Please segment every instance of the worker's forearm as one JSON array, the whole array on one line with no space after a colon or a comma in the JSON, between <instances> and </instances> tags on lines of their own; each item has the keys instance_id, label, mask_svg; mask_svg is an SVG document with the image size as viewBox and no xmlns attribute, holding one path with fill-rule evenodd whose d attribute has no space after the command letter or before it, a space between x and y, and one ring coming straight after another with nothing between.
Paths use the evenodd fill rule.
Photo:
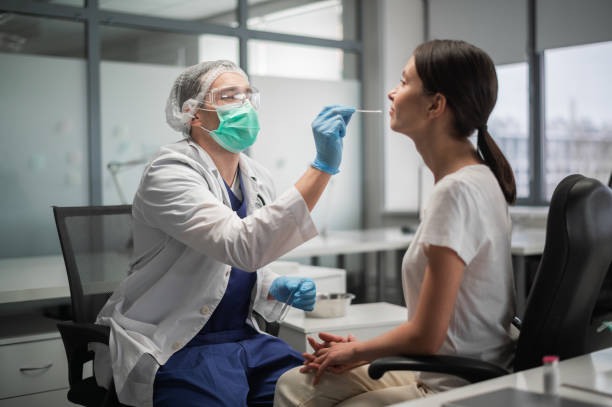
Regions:
<instances>
[{"instance_id":1,"label":"worker's forearm","mask_svg":"<svg viewBox=\"0 0 612 407\"><path fill-rule=\"evenodd\" d=\"M305 173L295 184L296 189L299 191L307 205L309 211L311 211L320 198L332 175L311 167L309 167Z\"/></svg>"}]
</instances>

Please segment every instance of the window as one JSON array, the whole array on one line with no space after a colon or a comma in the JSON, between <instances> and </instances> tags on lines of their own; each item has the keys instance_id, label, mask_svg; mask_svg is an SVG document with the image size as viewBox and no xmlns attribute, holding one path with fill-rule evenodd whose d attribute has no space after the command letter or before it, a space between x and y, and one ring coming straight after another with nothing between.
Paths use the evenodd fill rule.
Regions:
<instances>
[{"instance_id":1,"label":"window","mask_svg":"<svg viewBox=\"0 0 612 407\"><path fill-rule=\"evenodd\" d=\"M528 68L526 63L511 64L496 66L498 81L498 96L496 105L489 119L488 125L490 133L497 143L513 168L517 189L517 198L525 198L529 196L529 158L528 117Z\"/></svg>"},{"instance_id":2,"label":"window","mask_svg":"<svg viewBox=\"0 0 612 407\"><path fill-rule=\"evenodd\" d=\"M2 17L3 23L0 35L0 64L2 71L0 78L0 127L2 134L2 147L0 151L0 187L2 191L0 202L0 258L59 254L60 248L50 205L82 205L88 202L87 120L86 83L86 62L84 58L84 27L82 23L4 13Z\"/></svg>"},{"instance_id":3,"label":"window","mask_svg":"<svg viewBox=\"0 0 612 407\"><path fill-rule=\"evenodd\" d=\"M357 55L339 49L306 45L281 43L272 41L250 40L249 45L249 68L251 73L257 75L332 80L339 80L343 78L357 78Z\"/></svg>"},{"instance_id":4,"label":"window","mask_svg":"<svg viewBox=\"0 0 612 407\"><path fill-rule=\"evenodd\" d=\"M321 1L303 0L288 2L272 1L264 2L256 0L249 0L249 17L247 24L249 29L288 34L309 36L339 40L357 38L356 22L357 18L357 0L325 0Z\"/></svg>"},{"instance_id":5,"label":"window","mask_svg":"<svg viewBox=\"0 0 612 407\"><path fill-rule=\"evenodd\" d=\"M151 1L99 0L101 9L126 13L183 20L229 25L234 27L238 26L236 12L237 0L196 1L190 0L161 0Z\"/></svg>"},{"instance_id":6,"label":"window","mask_svg":"<svg viewBox=\"0 0 612 407\"><path fill-rule=\"evenodd\" d=\"M254 68L246 72L252 77L259 73L259 80L269 96L280 89L273 83L278 75L294 76L283 81L282 90L298 76L312 81L329 80L327 89L343 89L348 103L356 104L359 99L360 85L358 67L361 45L358 41L357 0L295 1L251 1L246 8L246 23L240 24L237 17L238 0L199 1L189 0L158 0L149 2L133 0L101 0L89 3L85 11L78 9L88 3L82 0L36 0L27 2L3 1L0 11L0 64L3 74L0 80L0 126L3 136L0 152L0 186L4 194L0 204L0 257L57 256L60 250L50 206L106 205L131 202L146 161L163 145L183 137L165 124L165 103L174 80L184 68L204 60L229 59L247 68L250 60ZM311 58L302 65L318 60L317 69L306 70L292 59L305 53ZM86 28L92 28L91 51L86 53ZM265 115L271 117L276 100L269 99ZM270 135L283 131L267 127L266 133ZM358 174L347 182L362 184ZM339 181L335 190L343 190L345 184ZM301 124L308 131L310 121ZM354 221L345 216L341 221Z\"/></svg>"},{"instance_id":7,"label":"window","mask_svg":"<svg viewBox=\"0 0 612 407\"><path fill-rule=\"evenodd\" d=\"M311 123L323 106L330 101L347 106L360 106L361 82L355 79L329 80L286 78L275 76L251 75L251 80L261 92L262 102L259 112L261 131L257 141L250 149L251 156L270 170L275 185L279 193L292 187L315 157L316 152L312 137ZM362 192L361 127L361 118L357 113L351 120L347 129L342 157L341 171L333 177L312 214L315 223L319 231L356 229L360 227L362 206L361 199L346 199L346 197L360 197Z\"/></svg>"},{"instance_id":8,"label":"window","mask_svg":"<svg viewBox=\"0 0 612 407\"><path fill-rule=\"evenodd\" d=\"M610 112L609 96L612 92L612 84L609 79L612 68L612 41L601 43L548 50L544 52L545 66L545 131L544 146L545 196L549 201L557 184L566 176L573 173L580 173L607 183L612 171L612 116Z\"/></svg>"},{"instance_id":9,"label":"window","mask_svg":"<svg viewBox=\"0 0 612 407\"><path fill-rule=\"evenodd\" d=\"M234 37L219 36L207 34L202 36L102 26L101 31L102 42L101 83L101 120L103 203L108 205L131 203L146 164L162 145L180 140L183 136L168 126L165 121L165 105L173 82L186 66L194 65L204 60L223 59L238 60L238 39Z\"/></svg>"},{"instance_id":10,"label":"window","mask_svg":"<svg viewBox=\"0 0 612 407\"><path fill-rule=\"evenodd\" d=\"M78 7L82 7L84 5L84 1L82 0L52 0L53 3L63 5ZM33 0L35 1L44 3L48 3L51 1L47 0Z\"/></svg>"}]
</instances>

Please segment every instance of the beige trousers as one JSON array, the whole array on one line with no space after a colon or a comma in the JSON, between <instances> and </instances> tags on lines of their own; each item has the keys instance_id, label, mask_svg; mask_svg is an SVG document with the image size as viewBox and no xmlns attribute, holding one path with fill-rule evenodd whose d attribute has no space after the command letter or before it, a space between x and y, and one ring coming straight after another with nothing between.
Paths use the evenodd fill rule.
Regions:
<instances>
[{"instance_id":1,"label":"beige trousers","mask_svg":"<svg viewBox=\"0 0 612 407\"><path fill-rule=\"evenodd\" d=\"M393 371L385 373L381 379L377 380L371 379L367 372L369 365L364 365L340 374L325 372L317 386L312 386L313 373L304 374L299 372L299 367L285 372L279 379L276 386L274 402L274 407L316 407L338 406L344 407L373 406L383 406L407 400L424 397L434 393L426 385L417 381L413 372L403 371Z\"/></svg>"}]
</instances>

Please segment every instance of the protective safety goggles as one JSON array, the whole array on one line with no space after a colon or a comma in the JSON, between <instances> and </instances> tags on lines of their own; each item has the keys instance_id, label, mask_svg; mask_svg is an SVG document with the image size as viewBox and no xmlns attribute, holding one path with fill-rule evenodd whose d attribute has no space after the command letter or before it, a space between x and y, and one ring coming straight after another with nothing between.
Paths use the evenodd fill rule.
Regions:
<instances>
[{"instance_id":1,"label":"protective safety goggles","mask_svg":"<svg viewBox=\"0 0 612 407\"><path fill-rule=\"evenodd\" d=\"M205 102L215 107L219 107L227 105L243 106L248 100L254 108L258 109L260 105L260 95L259 90L254 87L248 86L242 86L231 85L213 89L208 92L204 99Z\"/></svg>"}]
</instances>

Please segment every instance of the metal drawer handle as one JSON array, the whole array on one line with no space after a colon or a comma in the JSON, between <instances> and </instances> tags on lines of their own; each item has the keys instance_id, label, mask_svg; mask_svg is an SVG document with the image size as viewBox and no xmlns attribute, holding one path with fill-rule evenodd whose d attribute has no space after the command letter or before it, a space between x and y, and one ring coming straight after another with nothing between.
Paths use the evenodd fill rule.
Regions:
<instances>
[{"instance_id":1,"label":"metal drawer handle","mask_svg":"<svg viewBox=\"0 0 612 407\"><path fill-rule=\"evenodd\" d=\"M40 371L44 371L50 369L53 365L53 363L50 363L46 365L41 367L23 367L18 370L23 373L31 373Z\"/></svg>"}]
</instances>

